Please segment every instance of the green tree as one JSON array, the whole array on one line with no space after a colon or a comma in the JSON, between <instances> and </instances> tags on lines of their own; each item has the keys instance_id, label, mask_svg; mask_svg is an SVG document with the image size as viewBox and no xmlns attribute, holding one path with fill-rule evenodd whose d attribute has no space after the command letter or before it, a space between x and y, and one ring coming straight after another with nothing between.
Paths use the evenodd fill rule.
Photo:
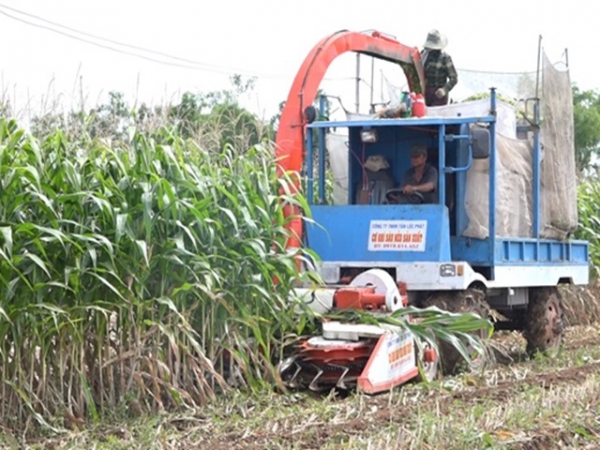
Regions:
<instances>
[{"instance_id":1,"label":"green tree","mask_svg":"<svg viewBox=\"0 0 600 450\"><path fill-rule=\"evenodd\" d=\"M244 79L237 74L231 77L232 88L204 93L185 92L178 103L151 107L144 103L130 107L122 93L111 91L106 102L87 110L74 110L66 112L55 110L35 116L31 119L31 135L38 137L45 136L59 130L70 140L104 139L116 146L119 143L129 143L130 136L133 131L144 133L159 143L169 143L170 135L160 132L164 128L173 129L179 137L194 139L202 149L220 151L226 144L245 151L265 139L275 139L271 125L260 120L253 114L240 105L240 98L254 89L255 79Z\"/></svg>"},{"instance_id":2,"label":"green tree","mask_svg":"<svg viewBox=\"0 0 600 450\"><path fill-rule=\"evenodd\" d=\"M144 116L137 117L132 113L123 93L110 90L108 102L100 104L87 111L82 109L63 112L57 109L35 116L31 120L31 134L36 137L45 136L59 129L69 139L78 139L84 137L88 139L109 139L113 141L123 141L127 139L127 128L147 119L151 111L145 104L141 105L140 110L144 111Z\"/></svg>"},{"instance_id":3,"label":"green tree","mask_svg":"<svg viewBox=\"0 0 600 450\"><path fill-rule=\"evenodd\" d=\"M582 91L574 84L573 89L574 123L574 134L576 161L578 172L583 173L587 170L596 166L595 160L600 154L600 92L593 90L588 90Z\"/></svg>"},{"instance_id":4,"label":"green tree","mask_svg":"<svg viewBox=\"0 0 600 450\"><path fill-rule=\"evenodd\" d=\"M180 103L169 108L169 118L182 137L196 139L204 149L221 149L226 145L230 145L239 149L249 148L263 140L273 138L272 125L264 123L253 114L240 105L240 96L251 92L254 88L254 79L245 80L239 75L234 75L230 78L232 89L197 94L189 92L184 93Z\"/></svg>"}]
</instances>

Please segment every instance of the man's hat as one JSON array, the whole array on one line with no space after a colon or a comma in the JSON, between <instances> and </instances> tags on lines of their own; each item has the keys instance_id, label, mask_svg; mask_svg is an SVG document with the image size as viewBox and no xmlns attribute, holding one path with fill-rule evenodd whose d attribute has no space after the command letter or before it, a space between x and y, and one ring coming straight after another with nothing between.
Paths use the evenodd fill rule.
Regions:
<instances>
[{"instance_id":1,"label":"man's hat","mask_svg":"<svg viewBox=\"0 0 600 450\"><path fill-rule=\"evenodd\" d=\"M418 144L413 146L410 150L410 156L413 157L417 157L423 155L427 156L426 155L428 154L426 146L422 144Z\"/></svg>"},{"instance_id":2,"label":"man's hat","mask_svg":"<svg viewBox=\"0 0 600 450\"><path fill-rule=\"evenodd\" d=\"M426 41L423 47L427 49L437 50L441 50L446 47L448 42L447 38L443 35L437 30L433 29L428 33Z\"/></svg>"}]
</instances>

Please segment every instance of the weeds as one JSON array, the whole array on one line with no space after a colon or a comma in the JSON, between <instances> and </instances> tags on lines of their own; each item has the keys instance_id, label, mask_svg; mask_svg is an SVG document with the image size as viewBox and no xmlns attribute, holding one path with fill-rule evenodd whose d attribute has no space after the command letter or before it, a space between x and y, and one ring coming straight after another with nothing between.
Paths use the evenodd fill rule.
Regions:
<instances>
[{"instance_id":1,"label":"weeds","mask_svg":"<svg viewBox=\"0 0 600 450\"><path fill-rule=\"evenodd\" d=\"M238 392L226 401L217 401L198 410L180 414L158 415L136 419L115 417L101 426L63 439L60 448L82 448L94 445L98 448L170 448L293 449L354 449L491 448L514 449L537 448L593 448L600 444L600 427L597 421L600 405L596 394L600 384L597 366L600 356L598 338L593 329L579 328L569 332L569 341L575 350L562 353L551 365L547 359L531 360L516 365L496 367L481 377L465 374L428 385L409 384L383 395L367 396L356 394L342 400L334 395L314 397L304 394L281 396L266 393L249 396ZM590 359L585 368L577 367L582 355L588 355Z\"/></svg>"},{"instance_id":2,"label":"weeds","mask_svg":"<svg viewBox=\"0 0 600 450\"><path fill-rule=\"evenodd\" d=\"M600 280L596 279L592 279L588 286L561 286L562 295L564 300L563 304L566 320L568 325L591 325L600 323Z\"/></svg>"}]
</instances>

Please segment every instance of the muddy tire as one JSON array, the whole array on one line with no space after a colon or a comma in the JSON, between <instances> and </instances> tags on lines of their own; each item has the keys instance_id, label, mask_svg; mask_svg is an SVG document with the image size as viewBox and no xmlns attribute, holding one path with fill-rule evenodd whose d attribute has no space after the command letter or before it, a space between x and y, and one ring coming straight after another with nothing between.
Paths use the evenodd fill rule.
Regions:
<instances>
[{"instance_id":1,"label":"muddy tire","mask_svg":"<svg viewBox=\"0 0 600 450\"><path fill-rule=\"evenodd\" d=\"M489 318L489 308L485 299L485 294L478 290L470 289L465 291L457 292L440 293L440 292L433 293L420 304L423 308L434 306L446 311L456 313L472 313L478 315L483 318ZM455 374L461 371L465 366L466 362L459 352L452 344L442 341L438 342L440 353L441 366L444 374ZM485 363L485 355L474 355L472 363L472 368L476 369ZM479 331L479 337L483 339L487 337L484 330Z\"/></svg>"},{"instance_id":2,"label":"muddy tire","mask_svg":"<svg viewBox=\"0 0 600 450\"><path fill-rule=\"evenodd\" d=\"M564 312L562 302L562 298L557 287L530 288L529 298L529 302L524 320L524 328L523 335L527 342L527 346L526 351L529 356L534 356L537 352L550 356L555 356L561 348L563 341L563 335L565 324Z\"/></svg>"}]
</instances>

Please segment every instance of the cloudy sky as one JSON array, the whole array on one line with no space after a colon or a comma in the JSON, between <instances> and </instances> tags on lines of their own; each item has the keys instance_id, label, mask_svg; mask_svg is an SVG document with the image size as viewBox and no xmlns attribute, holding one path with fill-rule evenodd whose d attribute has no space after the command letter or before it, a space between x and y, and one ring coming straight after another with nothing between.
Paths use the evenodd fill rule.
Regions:
<instances>
[{"instance_id":1,"label":"cloudy sky","mask_svg":"<svg viewBox=\"0 0 600 450\"><path fill-rule=\"evenodd\" d=\"M230 87L229 76L234 73L256 77L256 87L252 96L244 99L247 106L260 115L268 118L276 112L279 102L285 99L297 70L308 52L322 38L341 29L360 31L376 29L394 36L404 44L421 47L429 30L436 27L450 39L447 49L460 69L511 72L535 70L539 35L551 61L564 61L567 48L571 79L584 89L600 89L600 65L596 43L596 16L583 1L555 2L505 0L501 2L430 0L426 2L309 0L300 2L264 0L247 1L155 0L0 0L0 70L2 94L19 111L49 108L58 103L75 102L89 107L106 99L110 90L123 92L131 104L136 100L155 104L176 99L184 91L206 92ZM344 95L347 109L354 108L355 57L348 55L332 66L322 87L331 95ZM368 96L372 84L377 98L382 89L380 69L371 83L370 62L364 59L360 94Z\"/></svg>"}]
</instances>

